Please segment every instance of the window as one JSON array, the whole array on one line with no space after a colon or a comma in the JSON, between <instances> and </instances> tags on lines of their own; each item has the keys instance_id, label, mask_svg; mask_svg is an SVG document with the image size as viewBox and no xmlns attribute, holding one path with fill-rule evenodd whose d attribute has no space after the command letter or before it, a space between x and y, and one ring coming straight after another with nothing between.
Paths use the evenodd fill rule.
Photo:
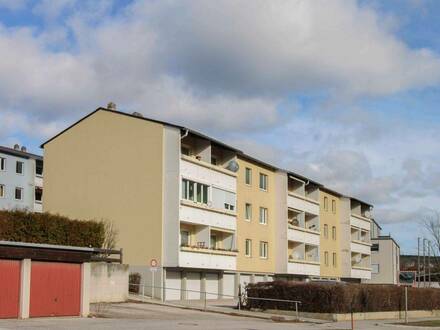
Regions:
<instances>
[{"instance_id":1,"label":"window","mask_svg":"<svg viewBox=\"0 0 440 330\"><path fill-rule=\"evenodd\" d=\"M335 253L333 253L332 258L333 267L337 267L337 254Z\"/></svg>"},{"instance_id":2,"label":"window","mask_svg":"<svg viewBox=\"0 0 440 330\"><path fill-rule=\"evenodd\" d=\"M216 249L217 247L217 236L215 234L211 234L210 237L210 248L212 249Z\"/></svg>"},{"instance_id":3,"label":"window","mask_svg":"<svg viewBox=\"0 0 440 330\"><path fill-rule=\"evenodd\" d=\"M252 205L248 203L246 203L245 206L245 220L250 221L251 221L252 217Z\"/></svg>"},{"instance_id":4,"label":"window","mask_svg":"<svg viewBox=\"0 0 440 330\"><path fill-rule=\"evenodd\" d=\"M267 224L268 213L268 209L263 207L260 207L259 218L259 223L262 224Z\"/></svg>"},{"instance_id":5,"label":"window","mask_svg":"<svg viewBox=\"0 0 440 330\"><path fill-rule=\"evenodd\" d=\"M324 238L326 238L327 240L328 236L328 225L326 224L324 224Z\"/></svg>"},{"instance_id":6,"label":"window","mask_svg":"<svg viewBox=\"0 0 440 330\"><path fill-rule=\"evenodd\" d=\"M20 202L23 198L23 188L16 187L15 190L15 198L16 200L20 200Z\"/></svg>"},{"instance_id":7,"label":"window","mask_svg":"<svg viewBox=\"0 0 440 330\"><path fill-rule=\"evenodd\" d=\"M249 168L245 168L245 182L247 185L251 185L252 181L252 170Z\"/></svg>"},{"instance_id":8,"label":"window","mask_svg":"<svg viewBox=\"0 0 440 330\"><path fill-rule=\"evenodd\" d=\"M375 252L379 251L379 245L378 243L374 243L373 245L372 243L371 250L371 251Z\"/></svg>"},{"instance_id":9,"label":"window","mask_svg":"<svg viewBox=\"0 0 440 330\"><path fill-rule=\"evenodd\" d=\"M252 240L250 239L246 239L245 242L245 256L247 257L251 257L252 255Z\"/></svg>"},{"instance_id":10,"label":"window","mask_svg":"<svg viewBox=\"0 0 440 330\"><path fill-rule=\"evenodd\" d=\"M372 267L371 273L374 274L378 274L379 272L379 264L371 264L371 269Z\"/></svg>"},{"instance_id":11,"label":"window","mask_svg":"<svg viewBox=\"0 0 440 330\"><path fill-rule=\"evenodd\" d=\"M42 202L43 189L40 187L35 187L35 202L40 203Z\"/></svg>"},{"instance_id":12,"label":"window","mask_svg":"<svg viewBox=\"0 0 440 330\"><path fill-rule=\"evenodd\" d=\"M184 246L189 246L190 244L190 235L189 231L185 230L183 230L180 232L181 240L181 245Z\"/></svg>"},{"instance_id":13,"label":"window","mask_svg":"<svg viewBox=\"0 0 440 330\"><path fill-rule=\"evenodd\" d=\"M327 211L328 211L328 198L326 197L324 197L324 210Z\"/></svg>"},{"instance_id":14,"label":"window","mask_svg":"<svg viewBox=\"0 0 440 330\"><path fill-rule=\"evenodd\" d=\"M335 214L336 214L336 201L334 200L332 200L332 213Z\"/></svg>"},{"instance_id":15,"label":"window","mask_svg":"<svg viewBox=\"0 0 440 330\"><path fill-rule=\"evenodd\" d=\"M5 171L6 169L6 158L0 157L0 171Z\"/></svg>"},{"instance_id":16,"label":"window","mask_svg":"<svg viewBox=\"0 0 440 330\"><path fill-rule=\"evenodd\" d=\"M329 264L329 256L327 251L325 251L324 256L324 261L326 266L330 265Z\"/></svg>"},{"instance_id":17,"label":"window","mask_svg":"<svg viewBox=\"0 0 440 330\"><path fill-rule=\"evenodd\" d=\"M16 161L16 173L19 174L23 174L24 163L20 161Z\"/></svg>"},{"instance_id":18,"label":"window","mask_svg":"<svg viewBox=\"0 0 440 330\"><path fill-rule=\"evenodd\" d=\"M268 243L263 241L260 241L260 258L267 259L268 255Z\"/></svg>"},{"instance_id":19,"label":"window","mask_svg":"<svg viewBox=\"0 0 440 330\"><path fill-rule=\"evenodd\" d=\"M190 200L196 202L204 204L208 204L208 194L209 186L204 184L198 183L186 179L182 179L182 198L186 200Z\"/></svg>"},{"instance_id":20,"label":"window","mask_svg":"<svg viewBox=\"0 0 440 330\"><path fill-rule=\"evenodd\" d=\"M35 173L37 176L42 176L43 174L43 161L41 160L36 160L36 164Z\"/></svg>"},{"instance_id":21,"label":"window","mask_svg":"<svg viewBox=\"0 0 440 330\"><path fill-rule=\"evenodd\" d=\"M0 184L0 198L4 198L5 196L5 186L2 184Z\"/></svg>"},{"instance_id":22,"label":"window","mask_svg":"<svg viewBox=\"0 0 440 330\"><path fill-rule=\"evenodd\" d=\"M334 225L332 228L332 239L335 240L336 240L336 228Z\"/></svg>"},{"instance_id":23,"label":"window","mask_svg":"<svg viewBox=\"0 0 440 330\"><path fill-rule=\"evenodd\" d=\"M267 191L268 181L268 176L264 174L260 173L260 175L259 186L261 190Z\"/></svg>"}]
</instances>

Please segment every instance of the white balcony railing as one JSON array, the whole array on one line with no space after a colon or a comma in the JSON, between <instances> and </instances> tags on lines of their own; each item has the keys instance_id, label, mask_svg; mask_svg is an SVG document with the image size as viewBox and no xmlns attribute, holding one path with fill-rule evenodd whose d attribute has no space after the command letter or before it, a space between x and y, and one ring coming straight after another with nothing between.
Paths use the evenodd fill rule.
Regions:
<instances>
[{"instance_id":1,"label":"white balcony railing","mask_svg":"<svg viewBox=\"0 0 440 330\"><path fill-rule=\"evenodd\" d=\"M200 161L195 158L187 156L182 156L180 163L180 173L182 177L198 182L215 186L229 191L236 192L236 175L235 173L217 166L201 161Z\"/></svg>"},{"instance_id":2,"label":"white balcony railing","mask_svg":"<svg viewBox=\"0 0 440 330\"><path fill-rule=\"evenodd\" d=\"M223 251L207 249L202 249L190 247L181 247L179 254L179 267L186 267L207 269L230 270L236 270L236 260L237 252L229 251Z\"/></svg>"},{"instance_id":3,"label":"white balcony railing","mask_svg":"<svg viewBox=\"0 0 440 330\"><path fill-rule=\"evenodd\" d=\"M290 193L289 193L287 197L287 206L290 208L310 213L310 214L319 215L319 202L312 200L302 196Z\"/></svg>"},{"instance_id":4,"label":"white balcony railing","mask_svg":"<svg viewBox=\"0 0 440 330\"><path fill-rule=\"evenodd\" d=\"M291 274L304 275L315 276L319 276L320 274L320 266L319 262L302 260L289 259L288 266L288 273Z\"/></svg>"},{"instance_id":5,"label":"white balcony railing","mask_svg":"<svg viewBox=\"0 0 440 330\"><path fill-rule=\"evenodd\" d=\"M352 214L351 214L350 218L350 222L351 226L352 226L369 231L370 230L371 220L367 218L358 215Z\"/></svg>"},{"instance_id":6,"label":"white balcony railing","mask_svg":"<svg viewBox=\"0 0 440 330\"><path fill-rule=\"evenodd\" d=\"M180 207L180 220L185 222L194 224L207 226L216 227L235 231L237 227L235 215L220 211L215 211L211 209L206 208L206 209L194 206L190 206L190 202L182 201Z\"/></svg>"},{"instance_id":7,"label":"white balcony railing","mask_svg":"<svg viewBox=\"0 0 440 330\"><path fill-rule=\"evenodd\" d=\"M367 279L371 279L371 269L369 268L364 267L352 266L351 271L351 276L352 278Z\"/></svg>"},{"instance_id":8,"label":"white balcony railing","mask_svg":"<svg viewBox=\"0 0 440 330\"><path fill-rule=\"evenodd\" d=\"M319 245L320 241L320 232L316 231L307 230L307 229L299 227L289 226L287 234L288 240L291 241L299 242L308 244L313 245Z\"/></svg>"},{"instance_id":9,"label":"white balcony railing","mask_svg":"<svg viewBox=\"0 0 440 330\"><path fill-rule=\"evenodd\" d=\"M371 255L371 245L372 244L359 241L353 241L350 243L351 251L352 252L354 252L366 255Z\"/></svg>"}]
</instances>

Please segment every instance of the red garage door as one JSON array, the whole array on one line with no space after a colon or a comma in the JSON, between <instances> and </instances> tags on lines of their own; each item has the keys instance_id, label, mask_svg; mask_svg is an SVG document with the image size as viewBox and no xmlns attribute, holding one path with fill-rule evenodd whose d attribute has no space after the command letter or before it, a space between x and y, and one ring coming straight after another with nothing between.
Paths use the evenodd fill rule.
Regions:
<instances>
[{"instance_id":1,"label":"red garage door","mask_svg":"<svg viewBox=\"0 0 440 330\"><path fill-rule=\"evenodd\" d=\"M81 266L76 264L45 262L35 262L33 261L31 265L30 311L30 317L55 316L75 316L80 315L81 276Z\"/></svg>"},{"instance_id":2,"label":"red garage door","mask_svg":"<svg viewBox=\"0 0 440 330\"><path fill-rule=\"evenodd\" d=\"M19 305L20 283L20 262L12 260L0 260L0 318L17 318L19 314Z\"/></svg>"}]
</instances>

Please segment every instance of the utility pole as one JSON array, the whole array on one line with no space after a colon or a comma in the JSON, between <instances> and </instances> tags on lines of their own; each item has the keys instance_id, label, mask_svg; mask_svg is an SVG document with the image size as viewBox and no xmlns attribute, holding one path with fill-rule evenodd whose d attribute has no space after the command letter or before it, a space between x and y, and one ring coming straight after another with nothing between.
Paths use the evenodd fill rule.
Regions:
<instances>
[{"instance_id":1,"label":"utility pole","mask_svg":"<svg viewBox=\"0 0 440 330\"><path fill-rule=\"evenodd\" d=\"M428 244L428 287L431 287L431 242L429 239Z\"/></svg>"},{"instance_id":2,"label":"utility pole","mask_svg":"<svg viewBox=\"0 0 440 330\"><path fill-rule=\"evenodd\" d=\"M418 237L418 245L417 262L417 277L416 275L417 282L417 286L419 289L420 285L420 237Z\"/></svg>"},{"instance_id":3,"label":"utility pole","mask_svg":"<svg viewBox=\"0 0 440 330\"><path fill-rule=\"evenodd\" d=\"M426 238L423 238L423 287L426 288L426 246L425 241L426 243Z\"/></svg>"}]
</instances>

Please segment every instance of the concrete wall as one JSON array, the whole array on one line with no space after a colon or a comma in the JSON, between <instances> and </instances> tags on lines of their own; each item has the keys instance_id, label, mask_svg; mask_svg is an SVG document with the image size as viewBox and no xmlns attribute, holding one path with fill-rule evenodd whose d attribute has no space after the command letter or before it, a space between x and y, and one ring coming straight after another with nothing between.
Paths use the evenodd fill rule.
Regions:
<instances>
[{"instance_id":1,"label":"concrete wall","mask_svg":"<svg viewBox=\"0 0 440 330\"><path fill-rule=\"evenodd\" d=\"M340 200L340 219L339 217L340 225L340 252L341 256L340 259L341 271L342 277L347 278L351 278L351 250L350 246L351 242L351 233L350 216L351 212L350 205L350 199L343 196Z\"/></svg>"},{"instance_id":2,"label":"concrete wall","mask_svg":"<svg viewBox=\"0 0 440 330\"><path fill-rule=\"evenodd\" d=\"M400 253L400 249L398 245L390 238L380 238L378 239L372 239L371 242L379 245L379 251L371 251L371 262L372 266L375 264L379 265L379 273L371 273L371 280L366 281L369 283L382 284L398 284L399 280L399 275L400 265L399 261Z\"/></svg>"},{"instance_id":3,"label":"concrete wall","mask_svg":"<svg viewBox=\"0 0 440 330\"><path fill-rule=\"evenodd\" d=\"M45 168L45 191L43 197L43 206L45 211L79 219L103 219L113 222L118 231L118 239L116 245L124 249L124 261L131 265L148 265L152 257L162 263L163 168L163 125L149 121L103 110L99 110L75 125L44 146Z\"/></svg>"},{"instance_id":4,"label":"concrete wall","mask_svg":"<svg viewBox=\"0 0 440 330\"><path fill-rule=\"evenodd\" d=\"M125 302L128 298L129 269L128 265L99 262L97 263L91 263L90 280L90 303L109 302Z\"/></svg>"},{"instance_id":5,"label":"concrete wall","mask_svg":"<svg viewBox=\"0 0 440 330\"><path fill-rule=\"evenodd\" d=\"M276 198L275 203L276 224L275 231L275 268L274 272L277 273L286 274L288 270L288 252L287 229L288 208L287 205L287 173L282 171L277 171L274 176L275 180L275 194Z\"/></svg>"}]
</instances>

